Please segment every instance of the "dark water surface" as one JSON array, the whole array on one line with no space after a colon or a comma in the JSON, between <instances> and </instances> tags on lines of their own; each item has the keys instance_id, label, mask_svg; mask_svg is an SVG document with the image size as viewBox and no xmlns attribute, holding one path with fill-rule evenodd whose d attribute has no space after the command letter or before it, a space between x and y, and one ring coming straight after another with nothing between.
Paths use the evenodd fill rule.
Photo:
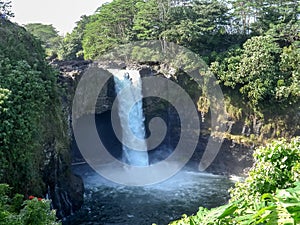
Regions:
<instances>
[{"instance_id":1,"label":"dark water surface","mask_svg":"<svg viewBox=\"0 0 300 225\"><path fill-rule=\"evenodd\" d=\"M209 208L218 206L227 202L228 198L228 190L233 184L230 180L221 176L215 176L210 174L187 171L182 171L168 180L159 184L143 187L131 187L119 185L109 181L103 178L86 165L74 166L74 172L83 177L85 185L85 202L81 210L63 221L63 225L150 225L153 223L160 225L164 225L173 220L181 218L182 214L186 214L190 215L197 212L199 206L203 206Z\"/></svg>"}]
</instances>

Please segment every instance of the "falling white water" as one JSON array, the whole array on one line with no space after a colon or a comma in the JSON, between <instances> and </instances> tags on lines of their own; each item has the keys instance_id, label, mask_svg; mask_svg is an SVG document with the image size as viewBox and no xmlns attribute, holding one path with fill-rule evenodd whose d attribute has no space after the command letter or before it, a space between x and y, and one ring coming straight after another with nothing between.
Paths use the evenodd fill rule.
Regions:
<instances>
[{"instance_id":1,"label":"falling white water","mask_svg":"<svg viewBox=\"0 0 300 225\"><path fill-rule=\"evenodd\" d=\"M110 70L114 76L115 85L115 89L117 94L125 88L128 87L134 88L137 91L131 92L131 96L125 95L124 96L120 95L119 97L118 114L120 119L121 127L126 127L126 123L129 122L129 127L134 135L141 140L143 140L142 144L141 149L134 150L130 148L123 144L123 161L130 165L137 166L148 166L149 164L148 154L146 150L142 151L142 149L147 149L147 145L145 139L145 129L144 122L145 120L142 107L142 84L140 75L138 71L132 70ZM135 146L133 142L135 140L130 140L128 135L124 129L122 132L122 143L130 143L130 146ZM128 99L132 99L135 103L128 113L128 106L133 103Z\"/></svg>"}]
</instances>

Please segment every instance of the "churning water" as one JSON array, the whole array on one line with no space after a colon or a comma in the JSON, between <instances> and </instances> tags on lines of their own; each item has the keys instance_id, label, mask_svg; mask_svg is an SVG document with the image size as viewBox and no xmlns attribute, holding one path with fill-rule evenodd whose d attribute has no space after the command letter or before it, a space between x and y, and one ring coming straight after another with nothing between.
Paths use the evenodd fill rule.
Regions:
<instances>
[{"instance_id":1,"label":"churning water","mask_svg":"<svg viewBox=\"0 0 300 225\"><path fill-rule=\"evenodd\" d=\"M186 214L190 215L198 211L199 206L211 208L221 205L227 202L228 198L228 190L233 184L227 178L185 169L175 175L162 183L140 187L136 187L120 185L107 180L98 174L86 164L74 166L74 173L82 177L85 185L85 201L82 209L77 212L63 221L63 225L150 225L153 223L160 225L166 225L171 221L181 218L182 214ZM134 147L133 139L128 136L128 125L130 131L138 138L140 149L147 149L146 141L142 141L145 137L145 131L142 101L142 88L141 79L138 73L131 71L129 75L123 71L111 71L114 75L116 93L118 94L118 115L122 129L127 128L121 131L121 137L118 142L112 133L111 125L106 117L102 116L98 123L97 115L96 120L99 127L99 133L109 150L122 148L121 158L117 156L117 159L131 165L144 167L149 165L149 157L147 151L137 151L122 144L125 142ZM89 127L83 127L84 132L88 135ZM123 90L131 87L130 91L124 94ZM158 155L166 150L162 151L156 151ZM136 103L128 110L132 105L132 101Z\"/></svg>"},{"instance_id":2,"label":"churning water","mask_svg":"<svg viewBox=\"0 0 300 225\"><path fill-rule=\"evenodd\" d=\"M228 199L228 189L234 184L225 177L185 170L178 173L178 174L162 183L143 187L132 187L119 185L106 180L91 169L86 165L82 165L74 167L74 172L83 177L85 185L85 202L81 210L64 221L64 225L150 225L153 223L160 225L164 225L173 220L181 218L182 214L186 214L190 215L197 212L199 205L210 208L224 204Z\"/></svg>"}]
</instances>

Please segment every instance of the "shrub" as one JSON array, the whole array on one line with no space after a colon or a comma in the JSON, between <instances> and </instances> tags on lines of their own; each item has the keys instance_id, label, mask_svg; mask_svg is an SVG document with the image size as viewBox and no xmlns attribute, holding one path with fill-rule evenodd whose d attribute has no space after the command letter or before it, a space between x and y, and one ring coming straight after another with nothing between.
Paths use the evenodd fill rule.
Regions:
<instances>
[{"instance_id":1,"label":"shrub","mask_svg":"<svg viewBox=\"0 0 300 225\"><path fill-rule=\"evenodd\" d=\"M8 185L4 184L0 184L0 225L58 225L62 223L56 221L55 211L50 209L50 201L45 199L39 198L33 197L35 196L30 196L28 200L23 201L23 196L17 193L12 199L8 196L10 189Z\"/></svg>"},{"instance_id":2,"label":"shrub","mask_svg":"<svg viewBox=\"0 0 300 225\"><path fill-rule=\"evenodd\" d=\"M281 140L275 141L265 147L258 148L254 153L255 163L249 174L245 181L236 183L236 187L231 190L231 200L227 205L221 206L210 210L200 207L196 215L190 217L184 216L181 220L170 223L170 225L194 225L199 224L203 225L228 224L243 224L247 225L262 224L283 224L287 225L300 224L300 148L300 138L294 138L289 142L285 140Z\"/></svg>"},{"instance_id":3,"label":"shrub","mask_svg":"<svg viewBox=\"0 0 300 225\"><path fill-rule=\"evenodd\" d=\"M170 225L213 225L220 224L224 225L228 224L232 225L239 224L249 225L260 224L283 224L288 225L299 224L300 220L300 182L295 183L296 187L279 190L274 194L266 193L268 194L263 194L259 200L250 203L246 203L243 198L238 201L232 202L230 204L209 210L201 207L195 216L188 217L184 215L183 219L170 223Z\"/></svg>"},{"instance_id":4,"label":"shrub","mask_svg":"<svg viewBox=\"0 0 300 225\"><path fill-rule=\"evenodd\" d=\"M274 193L277 188L283 189L288 188L292 186L294 182L299 181L300 167L300 138L295 138L289 142L284 139L275 141L265 147L261 147L257 149L254 153L254 157L255 163L252 169L250 170L249 175L244 182L240 182L236 183L236 187L231 190L231 196L233 200L237 200L246 195L249 199L249 202L256 195L260 196L264 193Z\"/></svg>"}]
</instances>

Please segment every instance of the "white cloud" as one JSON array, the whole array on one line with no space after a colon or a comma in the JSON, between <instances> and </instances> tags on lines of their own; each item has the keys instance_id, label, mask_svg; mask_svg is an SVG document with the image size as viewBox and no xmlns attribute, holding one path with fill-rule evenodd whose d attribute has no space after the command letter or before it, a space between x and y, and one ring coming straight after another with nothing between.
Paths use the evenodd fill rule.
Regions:
<instances>
[{"instance_id":1,"label":"white cloud","mask_svg":"<svg viewBox=\"0 0 300 225\"><path fill-rule=\"evenodd\" d=\"M80 16L85 15L89 15L93 14L98 7L102 4L109 1L107 0L53 0L49 1L43 0L12 0L12 10L15 14L15 18L13 18L13 21L19 23L20 25L30 23L34 23L38 22L46 24L52 24L62 34L66 34L67 32L71 32L75 25L75 22L80 20Z\"/></svg>"}]
</instances>

